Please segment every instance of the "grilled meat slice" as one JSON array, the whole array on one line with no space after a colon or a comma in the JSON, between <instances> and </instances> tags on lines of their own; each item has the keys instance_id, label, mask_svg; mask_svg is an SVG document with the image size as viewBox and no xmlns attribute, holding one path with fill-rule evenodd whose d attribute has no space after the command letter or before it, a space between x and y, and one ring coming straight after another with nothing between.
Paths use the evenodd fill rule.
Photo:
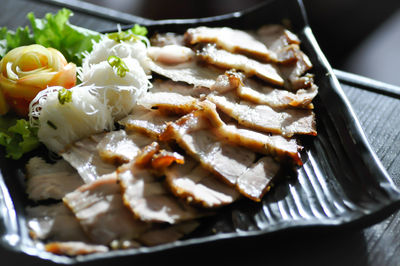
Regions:
<instances>
[{"instance_id":1,"label":"grilled meat slice","mask_svg":"<svg viewBox=\"0 0 400 266\"><path fill-rule=\"evenodd\" d=\"M262 197L263 193L268 190L269 182L274 176L271 171L264 171L265 176L255 178L249 173L254 172L258 173L262 172L253 164L257 158L254 152L244 148L224 142L217 138L212 132L212 127L203 109L190 113L174 123L169 124L167 129L161 139L173 139L189 154L201 163L203 167L209 170L228 184L234 187L245 196L256 201L261 200L257 197ZM261 185L257 194L253 185L256 183ZM257 168L255 171L251 169ZM277 165L274 161L274 165Z\"/></svg>"},{"instance_id":2,"label":"grilled meat slice","mask_svg":"<svg viewBox=\"0 0 400 266\"><path fill-rule=\"evenodd\" d=\"M57 204L45 205L40 205L33 207L26 207L27 215L27 224L30 231L30 236L34 239L57 241L81 241L89 244L90 242L73 213L62 203L55 203Z\"/></svg>"},{"instance_id":3,"label":"grilled meat slice","mask_svg":"<svg viewBox=\"0 0 400 266\"><path fill-rule=\"evenodd\" d=\"M26 190L29 199L36 201L51 199L62 199L67 194L83 184L84 182L75 169L70 166L66 161L60 160L53 164L48 163L39 157L32 157L26 166L27 173Z\"/></svg>"},{"instance_id":4,"label":"grilled meat slice","mask_svg":"<svg viewBox=\"0 0 400 266\"><path fill-rule=\"evenodd\" d=\"M224 95L215 95L211 94L207 96L207 99L214 103L219 109L236 120L242 125L252 129L273 133L280 134L286 137L290 137L296 134L315 135L317 134L315 126L315 115L311 110L295 109L285 109L281 110L272 108L266 105L258 105L243 101L238 101L233 93L227 93Z\"/></svg>"},{"instance_id":5,"label":"grilled meat slice","mask_svg":"<svg viewBox=\"0 0 400 266\"><path fill-rule=\"evenodd\" d=\"M117 181L116 175L112 174L80 187L76 190L66 195L63 200L66 205L71 209L86 233L94 243L108 245L111 241L123 239L129 240L137 237L148 229L150 225L135 219L129 210L123 203L121 193L121 188Z\"/></svg>"},{"instance_id":6,"label":"grilled meat slice","mask_svg":"<svg viewBox=\"0 0 400 266\"><path fill-rule=\"evenodd\" d=\"M204 215L204 213L188 205L181 202L165 189L161 181L154 176L149 170L140 168L135 166L135 161L120 167L118 170L118 179L123 191L123 202L137 218L145 222L165 223L174 224L184 221L194 219Z\"/></svg>"},{"instance_id":7,"label":"grilled meat slice","mask_svg":"<svg viewBox=\"0 0 400 266\"><path fill-rule=\"evenodd\" d=\"M169 115L183 115L192 111L197 108L197 99L191 96L185 96L178 93L170 92L150 92L145 95L138 100L138 104L148 109L154 109L158 110L162 113Z\"/></svg>"},{"instance_id":8,"label":"grilled meat slice","mask_svg":"<svg viewBox=\"0 0 400 266\"><path fill-rule=\"evenodd\" d=\"M155 228L142 234L137 240L147 246L153 246L167 243L175 241L192 232L198 227L200 223L194 220L192 221L188 221L173 225L168 226L164 228Z\"/></svg>"},{"instance_id":9,"label":"grilled meat slice","mask_svg":"<svg viewBox=\"0 0 400 266\"><path fill-rule=\"evenodd\" d=\"M177 196L185 199L189 203L199 205L208 208L214 208L223 206L231 203L238 199L240 194L233 187L221 182L218 178L214 177L212 173L208 171L196 161L187 156L183 165L175 165L165 170L164 173L166 176L166 182L170 190Z\"/></svg>"},{"instance_id":10,"label":"grilled meat slice","mask_svg":"<svg viewBox=\"0 0 400 266\"><path fill-rule=\"evenodd\" d=\"M169 32L165 33L157 33L153 35L150 39L151 46L164 47L162 46L171 45L183 45L184 43L183 39L183 35L177 34L172 32Z\"/></svg>"},{"instance_id":11,"label":"grilled meat slice","mask_svg":"<svg viewBox=\"0 0 400 266\"><path fill-rule=\"evenodd\" d=\"M255 201L260 201L265 193L271 189L272 182L277 175L280 169L280 165L270 157L261 157L258 161L248 168L248 170L238 178L237 183L237 187L240 192Z\"/></svg>"},{"instance_id":12,"label":"grilled meat slice","mask_svg":"<svg viewBox=\"0 0 400 266\"><path fill-rule=\"evenodd\" d=\"M101 158L105 161L114 164L119 165L128 162L136 157L139 151L145 146L149 144L153 141L151 138L140 133L130 132L123 130L119 130L117 131L113 131L106 134L97 145L97 149Z\"/></svg>"},{"instance_id":13,"label":"grilled meat slice","mask_svg":"<svg viewBox=\"0 0 400 266\"><path fill-rule=\"evenodd\" d=\"M269 50L276 54L278 62L283 64L292 62L297 60L291 48L293 48L292 44L298 51L300 42L299 38L293 33L280 25L265 25L258 29L255 36L258 40L268 47Z\"/></svg>"},{"instance_id":14,"label":"grilled meat slice","mask_svg":"<svg viewBox=\"0 0 400 266\"><path fill-rule=\"evenodd\" d=\"M88 244L83 242L73 241L70 241L66 242L51 242L45 245L45 250L48 252L55 253L53 254L72 256L92 254L93 253L103 253L109 251L109 247L102 245L98 245Z\"/></svg>"},{"instance_id":15,"label":"grilled meat slice","mask_svg":"<svg viewBox=\"0 0 400 266\"><path fill-rule=\"evenodd\" d=\"M280 25L266 25L257 30L257 38L268 47L277 54L278 62L282 63L279 67L281 72L285 79L285 87L294 90L310 88L313 84L313 76L305 73L312 68L312 64L308 57L300 48L300 41L297 36Z\"/></svg>"},{"instance_id":16,"label":"grilled meat slice","mask_svg":"<svg viewBox=\"0 0 400 266\"><path fill-rule=\"evenodd\" d=\"M224 72L220 70L215 68L203 66L196 61L198 60L192 60L180 64L172 65L166 65L162 63L151 60L149 62L149 66L152 71L160 75L170 79L177 82L182 82L193 85L196 87L205 87L209 88L214 82L218 75Z\"/></svg>"},{"instance_id":17,"label":"grilled meat slice","mask_svg":"<svg viewBox=\"0 0 400 266\"><path fill-rule=\"evenodd\" d=\"M129 130L133 130L141 132L150 137L156 140L160 134L164 131L167 125L167 122L176 121L180 116L171 116L164 114L157 110L152 110L147 109L142 106L138 106L134 108L132 113L123 119L117 122L124 126Z\"/></svg>"},{"instance_id":18,"label":"grilled meat slice","mask_svg":"<svg viewBox=\"0 0 400 266\"><path fill-rule=\"evenodd\" d=\"M202 97L210 92L210 89L205 87L196 86L190 85L180 82L176 82L169 80L162 80L158 79L153 82L153 86L150 90L151 93L158 92L167 92L176 93L185 96L191 96L195 98L202 98Z\"/></svg>"},{"instance_id":19,"label":"grilled meat slice","mask_svg":"<svg viewBox=\"0 0 400 266\"><path fill-rule=\"evenodd\" d=\"M299 151L302 147L297 144L295 139L287 139L280 135L270 135L245 128L239 128L235 123L226 124L220 117L215 105L208 101L204 101L201 105L208 119L209 119L213 126L210 130L218 137L234 145L239 145L261 154L273 156L275 158L280 161L287 162L293 162L298 165L302 165Z\"/></svg>"},{"instance_id":20,"label":"grilled meat slice","mask_svg":"<svg viewBox=\"0 0 400 266\"><path fill-rule=\"evenodd\" d=\"M312 101L318 92L318 88L316 85L312 85L309 89L299 89L294 93L283 89L273 88L273 87L264 85L254 80L247 79L243 83L243 85L237 87L236 91L238 96L242 99L256 104L262 104L277 108L296 107L300 108L313 109Z\"/></svg>"},{"instance_id":21,"label":"grilled meat slice","mask_svg":"<svg viewBox=\"0 0 400 266\"><path fill-rule=\"evenodd\" d=\"M262 60L267 61L275 60L276 55L267 48L263 43L259 41L253 36L245 31L233 29L227 27L217 28L213 28L207 27L201 26L203 27L192 28L188 29L184 36L184 40L187 44L192 45L199 43L215 43L219 47L227 51L234 53L241 53L255 57Z\"/></svg>"},{"instance_id":22,"label":"grilled meat slice","mask_svg":"<svg viewBox=\"0 0 400 266\"><path fill-rule=\"evenodd\" d=\"M167 45L160 47L154 47L152 46L148 47L147 54L154 62L160 63L166 65L176 65L188 62L195 60L195 54L192 49L181 45L170 44L172 45Z\"/></svg>"},{"instance_id":23,"label":"grilled meat slice","mask_svg":"<svg viewBox=\"0 0 400 266\"><path fill-rule=\"evenodd\" d=\"M198 52L199 58L210 64L221 68L228 69L234 69L242 71L248 76L256 76L266 81L275 85L282 86L284 85L284 80L280 74L278 69L275 65L268 63L263 63L239 54L235 54L219 49L212 45L207 45Z\"/></svg>"},{"instance_id":24,"label":"grilled meat slice","mask_svg":"<svg viewBox=\"0 0 400 266\"><path fill-rule=\"evenodd\" d=\"M77 170L80 176L81 176L85 183L89 183L95 180L104 175L112 173L116 170L116 166L107 162L103 161L98 152L97 147L98 143L103 139L106 133L100 133L102 134L97 134L76 142L70 146L68 148L66 151L61 153L61 156Z\"/></svg>"}]
</instances>

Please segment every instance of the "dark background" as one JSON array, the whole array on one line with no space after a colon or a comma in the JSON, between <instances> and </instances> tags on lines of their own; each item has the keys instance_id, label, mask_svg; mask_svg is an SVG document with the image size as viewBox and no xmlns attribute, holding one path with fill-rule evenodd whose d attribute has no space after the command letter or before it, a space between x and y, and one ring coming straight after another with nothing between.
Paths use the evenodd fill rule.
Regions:
<instances>
[{"instance_id":1,"label":"dark background","mask_svg":"<svg viewBox=\"0 0 400 266\"><path fill-rule=\"evenodd\" d=\"M394 84L400 85L400 68L398 64L400 60L400 0L303 0L308 16L310 24L323 51L333 67ZM171 0L167 1L157 0L85 0L85 1L134 15L156 20L174 18L195 18L219 15L244 9L259 4L263 0Z\"/></svg>"}]
</instances>

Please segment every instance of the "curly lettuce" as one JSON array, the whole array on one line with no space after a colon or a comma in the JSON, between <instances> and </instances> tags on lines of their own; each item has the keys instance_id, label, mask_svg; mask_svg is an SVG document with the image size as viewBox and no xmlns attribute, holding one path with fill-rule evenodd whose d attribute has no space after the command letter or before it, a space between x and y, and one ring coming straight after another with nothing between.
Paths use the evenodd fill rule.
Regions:
<instances>
[{"instance_id":1,"label":"curly lettuce","mask_svg":"<svg viewBox=\"0 0 400 266\"><path fill-rule=\"evenodd\" d=\"M33 150L40 146L40 143L37 136L37 128L32 128L27 120L23 119L18 119L12 116L9 115L5 116L0 116L0 145L5 146L6 156L7 158L11 158L16 160L21 158L24 154Z\"/></svg>"},{"instance_id":2,"label":"curly lettuce","mask_svg":"<svg viewBox=\"0 0 400 266\"><path fill-rule=\"evenodd\" d=\"M27 15L27 17L31 24L31 29L28 27L18 28L15 32L7 29L6 27L0 28L0 60L9 51L19 46L32 44L34 43L42 45L46 47L51 47L57 49L64 55L68 62L72 62L78 65L81 65L84 54L85 51L90 52L93 45L93 41L97 41L101 38L102 34L98 32L70 24L69 19L73 14L70 10L64 8L55 14L47 13L43 19L36 18L32 12Z\"/></svg>"}]
</instances>

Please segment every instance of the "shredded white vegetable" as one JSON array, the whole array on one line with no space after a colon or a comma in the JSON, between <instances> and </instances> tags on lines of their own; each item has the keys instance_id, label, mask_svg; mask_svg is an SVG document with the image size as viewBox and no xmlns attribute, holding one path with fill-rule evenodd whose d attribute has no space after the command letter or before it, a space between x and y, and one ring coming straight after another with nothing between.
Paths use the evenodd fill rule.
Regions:
<instances>
[{"instance_id":1,"label":"shredded white vegetable","mask_svg":"<svg viewBox=\"0 0 400 266\"><path fill-rule=\"evenodd\" d=\"M94 86L78 86L70 89L72 92L72 101L62 104L59 101L57 92L63 88L56 85L56 87L50 87L45 90L41 91L31 103L30 123L39 127L38 136L40 141L44 143L49 149L55 152L60 152L64 150L67 145L87 136L106 130L113 130L114 122L110 109L105 101L100 101L101 97L97 94Z\"/></svg>"}]
</instances>

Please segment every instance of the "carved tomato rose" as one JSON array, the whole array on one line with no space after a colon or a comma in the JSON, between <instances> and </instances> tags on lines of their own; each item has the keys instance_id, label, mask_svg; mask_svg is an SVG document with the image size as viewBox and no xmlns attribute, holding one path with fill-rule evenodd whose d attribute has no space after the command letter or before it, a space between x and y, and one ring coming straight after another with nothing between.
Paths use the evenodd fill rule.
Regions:
<instances>
[{"instance_id":1,"label":"carved tomato rose","mask_svg":"<svg viewBox=\"0 0 400 266\"><path fill-rule=\"evenodd\" d=\"M0 62L0 114L6 114L10 108L18 114L22 116L27 116L29 109L29 104L40 91L50 86L61 86L68 89L76 85L76 66L72 63L68 63L62 54L58 50L51 48L46 48L40 45L34 44L27 46L22 46L14 49L7 53Z\"/></svg>"}]
</instances>

